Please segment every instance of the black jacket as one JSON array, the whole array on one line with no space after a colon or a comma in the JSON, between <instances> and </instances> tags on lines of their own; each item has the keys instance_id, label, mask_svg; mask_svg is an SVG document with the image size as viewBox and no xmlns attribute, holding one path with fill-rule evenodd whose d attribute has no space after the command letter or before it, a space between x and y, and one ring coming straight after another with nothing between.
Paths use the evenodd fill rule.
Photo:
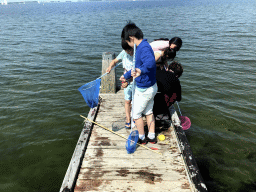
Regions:
<instances>
[{"instance_id":1,"label":"black jacket","mask_svg":"<svg viewBox=\"0 0 256 192\"><path fill-rule=\"evenodd\" d=\"M175 102L176 101L181 101L181 87L179 79L174 75L174 73L168 71L157 69L156 73L156 77L158 89L158 93L156 95L154 99L154 108L153 110L155 115L158 114L164 113L168 108L167 104L165 100L166 99L165 94L170 98L172 97L173 93L176 93L177 98L172 102L169 103L169 106Z\"/></svg>"}]
</instances>

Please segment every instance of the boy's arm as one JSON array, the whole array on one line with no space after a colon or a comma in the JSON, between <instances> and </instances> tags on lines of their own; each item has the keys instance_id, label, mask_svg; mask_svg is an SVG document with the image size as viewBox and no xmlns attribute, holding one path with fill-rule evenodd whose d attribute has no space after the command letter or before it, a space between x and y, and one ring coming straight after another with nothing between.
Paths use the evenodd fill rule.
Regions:
<instances>
[{"instance_id":1,"label":"boy's arm","mask_svg":"<svg viewBox=\"0 0 256 192\"><path fill-rule=\"evenodd\" d=\"M119 80L123 82L124 82L131 78L131 70L125 73L125 74L121 76Z\"/></svg>"},{"instance_id":2,"label":"boy's arm","mask_svg":"<svg viewBox=\"0 0 256 192\"><path fill-rule=\"evenodd\" d=\"M113 59L109 65L108 69L107 67L106 73L109 73L113 67L117 64L119 60L116 58L114 59Z\"/></svg>"},{"instance_id":3,"label":"boy's arm","mask_svg":"<svg viewBox=\"0 0 256 192\"><path fill-rule=\"evenodd\" d=\"M155 56L154 56L149 48L150 47L145 47L143 51L141 53L141 60L143 64L140 68L141 72L141 74L148 73L151 69L156 67Z\"/></svg>"},{"instance_id":4,"label":"boy's arm","mask_svg":"<svg viewBox=\"0 0 256 192\"><path fill-rule=\"evenodd\" d=\"M108 74L114 66L121 60L123 60L125 53L124 49L123 51L121 51L117 57L113 60L111 62L109 65L109 66L106 71Z\"/></svg>"},{"instance_id":5,"label":"boy's arm","mask_svg":"<svg viewBox=\"0 0 256 192\"><path fill-rule=\"evenodd\" d=\"M124 74L123 77L127 80L131 78L131 70L130 70Z\"/></svg>"}]
</instances>

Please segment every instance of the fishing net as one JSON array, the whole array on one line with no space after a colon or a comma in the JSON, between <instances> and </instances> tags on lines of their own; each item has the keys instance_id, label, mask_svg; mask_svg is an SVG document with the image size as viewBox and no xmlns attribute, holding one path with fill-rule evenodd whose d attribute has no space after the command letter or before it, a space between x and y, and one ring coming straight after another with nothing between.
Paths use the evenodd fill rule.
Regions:
<instances>
[{"instance_id":1,"label":"fishing net","mask_svg":"<svg viewBox=\"0 0 256 192\"><path fill-rule=\"evenodd\" d=\"M115 132L116 132L120 130L125 128L125 124L126 118L123 118L119 119L117 121L113 122L112 126L112 130Z\"/></svg>"},{"instance_id":2,"label":"fishing net","mask_svg":"<svg viewBox=\"0 0 256 192\"><path fill-rule=\"evenodd\" d=\"M186 130L190 128L191 124L191 123L190 119L186 116L182 116L181 111L179 107L179 105L177 101L176 102L176 103L178 107L180 115L179 120L180 118L181 123L179 124L181 125L183 130Z\"/></svg>"},{"instance_id":3,"label":"fishing net","mask_svg":"<svg viewBox=\"0 0 256 192\"><path fill-rule=\"evenodd\" d=\"M191 122L189 118L185 116L180 116L179 118L181 122L182 123L180 123L184 131L185 130L186 130L190 128L191 124Z\"/></svg>"},{"instance_id":4,"label":"fishing net","mask_svg":"<svg viewBox=\"0 0 256 192\"><path fill-rule=\"evenodd\" d=\"M126 145L126 149L128 154L134 153L136 149L137 141L138 143L139 135L138 130L135 130L131 132L127 140Z\"/></svg>"},{"instance_id":5,"label":"fishing net","mask_svg":"<svg viewBox=\"0 0 256 192\"><path fill-rule=\"evenodd\" d=\"M90 82L84 85L79 88L78 89L82 95L85 101L90 108L93 108L97 106L98 105L99 95L101 79L97 79L95 80Z\"/></svg>"}]
</instances>

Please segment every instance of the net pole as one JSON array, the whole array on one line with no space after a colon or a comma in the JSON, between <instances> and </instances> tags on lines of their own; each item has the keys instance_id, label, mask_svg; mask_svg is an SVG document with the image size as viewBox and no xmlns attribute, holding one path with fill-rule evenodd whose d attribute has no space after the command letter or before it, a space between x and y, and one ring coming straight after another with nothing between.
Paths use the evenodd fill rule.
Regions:
<instances>
[{"instance_id":1,"label":"net pole","mask_svg":"<svg viewBox=\"0 0 256 192\"><path fill-rule=\"evenodd\" d=\"M128 138L124 137L124 136L117 133L99 124L93 121L92 120L85 117L81 115L80 116L86 120L87 120L105 129L123 138L127 140L129 140ZM146 149L156 153L162 155L162 153L155 151L152 149L138 143L135 143L138 145ZM134 141L130 140L131 141L133 142Z\"/></svg>"},{"instance_id":2,"label":"net pole","mask_svg":"<svg viewBox=\"0 0 256 192\"><path fill-rule=\"evenodd\" d=\"M178 107L180 115L181 116L182 116L179 106L178 102L176 100L176 103Z\"/></svg>"},{"instance_id":3,"label":"net pole","mask_svg":"<svg viewBox=\"0 0 256 192\"><path fill-rule=\"evenodd\" d=\"M133 127L132 125L135 124L133 117L134 113L134 101L135 87L135 78L133 78L132 94L132 113L131 120L132 118L131 124L131 133L133 128ZM135 60L136 48L136 44L134 44L134 52L133 57L133 61L132 65L133 63L133 69L131 70L135 71Z\"/></svg>"},{"instance_id":4,"label":"net pole","mask_svg":"<svg viewBox=\"0 0 256 192\"><path fill-rule=\"evenodd\" d=\"M96 79L101 79L103 77L108 74L107 72L105 73ZM113 69L114 69L121 64L123 63L121 62L117 64Z\"/></svg>"}]
</instances>

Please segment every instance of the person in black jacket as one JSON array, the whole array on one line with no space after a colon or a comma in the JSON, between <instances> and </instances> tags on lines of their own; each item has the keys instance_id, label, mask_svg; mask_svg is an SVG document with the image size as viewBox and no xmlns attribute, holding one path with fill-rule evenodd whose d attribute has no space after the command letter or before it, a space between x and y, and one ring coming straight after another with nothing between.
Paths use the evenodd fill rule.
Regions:
<instances>
[{"instance_id":1,"label":"person in black jacket","mask_svg":"<svg viewBox=\"0 0 256 192\"><path fill-rule=\"evenodd\" d=\"M156 78L157 80L158 92L155 97L154 100L154 105L153 112L155 116L159 114L164 114L168 112L168 108L177 101L181 101L182 97L181 96L181 87L180 82L178 78L182 75L183 71L183 68L181 64L175 61L174 61L169 65L167 70L164 69L164 63L162 62L157 64Z\"/></svg>"}]
</instances>

